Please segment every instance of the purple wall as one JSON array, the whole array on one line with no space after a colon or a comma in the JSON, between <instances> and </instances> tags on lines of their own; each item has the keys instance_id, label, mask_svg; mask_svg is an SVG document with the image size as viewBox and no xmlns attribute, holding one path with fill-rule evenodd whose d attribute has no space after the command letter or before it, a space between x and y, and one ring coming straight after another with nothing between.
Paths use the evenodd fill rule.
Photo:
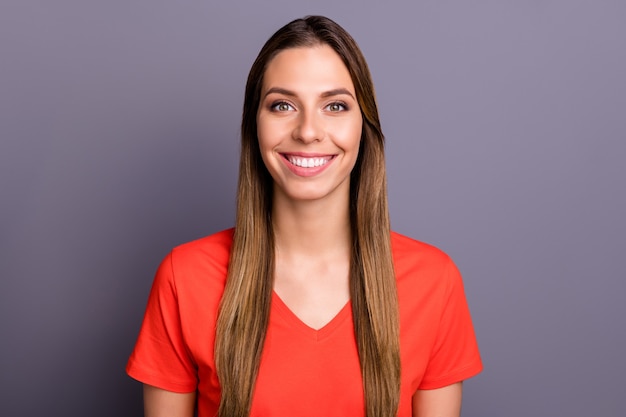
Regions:
<instances>
[{"instance_id":1,"label":"purple wall","mask_svg":"<svg viewBox=\"0 0 626 417\"><path fill-rule=\"evenodd\" d=\"M626 3L618 1L526 1L368 2L319 0L313 9L280 0L247 4L203 1L54 1L4 0L0 5L0 367L0 416L128 416L141 414L141 386L124 375L123 367L135 340L154 270L170 247L232 225L238 154L238 127L246 72L266 37L288 20L311 13L327 14L342 24L358 39L373 71L387 140L392 222L396 230L437 245L452 255L462 269L486 370L465 385L464 417L623 416L626 366L626 278L622 265L626 244Z\"/></svg>"}]
</instances>

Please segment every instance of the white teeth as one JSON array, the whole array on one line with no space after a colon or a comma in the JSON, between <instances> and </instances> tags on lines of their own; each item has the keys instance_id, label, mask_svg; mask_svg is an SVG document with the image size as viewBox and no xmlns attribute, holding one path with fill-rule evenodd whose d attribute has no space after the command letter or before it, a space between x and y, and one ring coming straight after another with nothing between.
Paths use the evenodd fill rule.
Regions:
<instances>
[{"instance_id":1,"label":"white teeth","mask_svg":"<svg viewBox=\"0 0 626 417\"><path fill-rule=\"evenodd\" d=\"M308 168L321 166L327 163L329 159L323 158L302 158L298 157L288 156L289 162L296 166Z\"/></svg>"}]
</instances>

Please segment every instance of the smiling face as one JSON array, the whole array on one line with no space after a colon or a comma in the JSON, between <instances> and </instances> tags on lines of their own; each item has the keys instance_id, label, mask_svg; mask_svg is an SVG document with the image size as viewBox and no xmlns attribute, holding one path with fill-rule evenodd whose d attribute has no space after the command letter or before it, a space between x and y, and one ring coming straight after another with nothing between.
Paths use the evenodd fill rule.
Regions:
<instances>
[{"instance_id":1,"label":"smiling face","mask_svg":"<svg viewBox=\"0 0 626 417\"><path fill-rule=\"evenodd\" d=\"M358 156L362 125L362 117L350 75L340 56L326 44L312 47L292 48L281 51L269 63L264 75L259 108L257 114L257 134L262 158L274 181L274 198L285 198L297 201L316 200L328 198L348 198L350 175Z\"/></svg>"}]
</instances>

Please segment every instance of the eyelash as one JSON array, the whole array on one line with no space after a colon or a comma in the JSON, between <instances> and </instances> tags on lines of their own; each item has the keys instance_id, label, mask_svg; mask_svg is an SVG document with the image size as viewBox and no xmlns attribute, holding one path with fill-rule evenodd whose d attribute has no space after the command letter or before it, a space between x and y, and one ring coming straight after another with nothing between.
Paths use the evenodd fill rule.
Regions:
<instances>
[{"instance_id":1,"label":"eyelash","mask_svg":"<svg viewBox=\"0 0 626 417\"><path fill-rule=\"evenodd\" d=\"M338 112L345 111L349 110L349 106L345 102L341 101L335 101L330 103L323 108L328 109L331 107L338 106L342 108L339 110L328 110L334 112ZM287 110L279 110L278 107L284 105L289 106L292 110L295 107L288 102L283 100L274 102L270 106L270 111L276 112L289 111Z\"/></svg>"},{"instance_id":2,"label":"eyelash","mask_svg":"<svg viewBox=\"0 0 626 417\"><path fill-rule=\"evenodd\" d=\"M343 109L340 110L334 111L330 110L333 112L344 111L350 110L349 109L348 105L344 102L340 101L336 101L331 103L330 103L324 108L328 108L332 106L339 106Z\"/></svg>"},{"instance_id":3,"label":"eyelash","mask_svg":"<svg viewBox=\"0 0 626 417\"><path fill-rule=\"evenodd\" d=\"M274 112L279 112L286 111L288 110L279 110L278 107L284 105L288 106L292 109L295 107L291 105L291 104L285 101L275 101L277 102L273 102L270 106L270 110Z\"/></svg>"}]
</instances>

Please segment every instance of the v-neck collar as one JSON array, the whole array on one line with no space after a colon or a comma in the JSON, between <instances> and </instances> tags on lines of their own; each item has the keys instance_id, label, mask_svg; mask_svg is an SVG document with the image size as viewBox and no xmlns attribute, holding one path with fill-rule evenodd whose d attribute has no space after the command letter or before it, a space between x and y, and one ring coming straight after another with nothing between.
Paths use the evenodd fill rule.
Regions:
<instances>
[{"instance_id":1,"label":"v-neck collar","mask_svg":"<svg viewBox=\"0 0 626 417\"><path fill-rule=\"evenodd\" d=\"M279 314L281 318L287 321L290 326L312 339L319 342L327 338L351 316L351 301L347 302L332 319L321 328L316 330L305 323L292 311L278 295L274 290L272 293L272 310Z\"/></svg>"}]
</instances>

